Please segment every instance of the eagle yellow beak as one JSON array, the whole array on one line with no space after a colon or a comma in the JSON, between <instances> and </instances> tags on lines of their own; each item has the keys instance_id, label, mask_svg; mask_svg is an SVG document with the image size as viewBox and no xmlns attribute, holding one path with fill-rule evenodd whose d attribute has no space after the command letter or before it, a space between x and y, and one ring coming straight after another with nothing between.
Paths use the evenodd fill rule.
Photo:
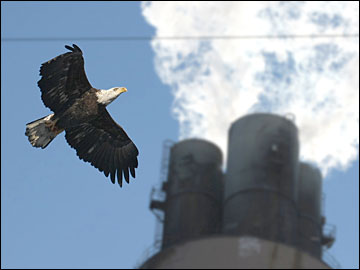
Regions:
<instances>
[{"instance_id":1,"label":"eagle yellow beak","mask_svg":"<svg viewBox=\"0 0 360 270\"><path fill-rule=\"evenodd\" d=\"M127 88L123 87L120 89L120 93L127 92Z\"/></svg>"}]
</instances>

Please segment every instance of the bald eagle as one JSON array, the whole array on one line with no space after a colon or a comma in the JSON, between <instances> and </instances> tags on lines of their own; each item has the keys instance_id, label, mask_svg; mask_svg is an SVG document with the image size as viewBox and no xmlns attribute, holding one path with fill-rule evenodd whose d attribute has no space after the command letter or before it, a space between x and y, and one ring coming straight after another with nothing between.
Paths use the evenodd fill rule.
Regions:
<instances>
[{"instance_id":1,"label":"bald eagle","mask_svg":"<svg viewBox=\"0 0 360 270\"><path fill-rule=\"evenodd\" d=\"M45 106L51 109L53 113L47 116L26 124L26 134L32 146L44 148L59 134L64 131L66 140L71 147L75 149L78 157L101 171L115 183L116 177L121 188L123 176L129 184L129 172L135 179L135 170L138 166L138 149L121 126L114 121L105 108L121 94L128 90L124 87L115 87L108 90L95 89L90 84L84 71L84 61L81 49L73 43L73 47L66 45L65 48L71 51L60 55L42 64L40 70L41 79L37 82L41 92L41 97Z\"/></svg>"}]
</instances>

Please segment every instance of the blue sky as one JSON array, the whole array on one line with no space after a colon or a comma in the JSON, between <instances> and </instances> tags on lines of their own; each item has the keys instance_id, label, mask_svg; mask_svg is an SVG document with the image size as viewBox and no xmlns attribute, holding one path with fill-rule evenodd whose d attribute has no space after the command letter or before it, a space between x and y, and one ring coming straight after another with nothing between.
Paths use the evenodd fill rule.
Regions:
<instances>
[{"instance_id":1,"label":"blue sky","mask_svg":"<svg viewBox=\"0 0 360 270\"><path fill-rule=\"evenodd\" d=\"M149 41L86 41L63 40L47 42L1 42L1 156L1 203L1 246L2 268L130 268L134 266L145 249L152 244L155 230L155 219L148 207L151 188L159 181L162 147L163 141L167 139L177 140L179 132L178 122L171 115L172 96L170 88L161 82L154 69L154 55ZM116 86L125 86L129 90L107 108L115 120L122 125L140 150L139 165L136 179L121 189L89 164L79 160L74 151L67 144L63 135L58 136L45 150L32 148L24 134L26 123L51 113L42 103L38 86L40 64L64 52L64 45L75 43L84 51L85 67L90 83L95 87L106 89ZM91 37L114 36L153 36L155 31L141 16L140 2L1 2L1 37ZM345 172L337 171L330 173L324 182L325 204L325 213L328 223L337 226L337 239L330 252L340 263L343 268L358 268L359 238L359 165L358 158Z\"/></svg>"}]
</instances>

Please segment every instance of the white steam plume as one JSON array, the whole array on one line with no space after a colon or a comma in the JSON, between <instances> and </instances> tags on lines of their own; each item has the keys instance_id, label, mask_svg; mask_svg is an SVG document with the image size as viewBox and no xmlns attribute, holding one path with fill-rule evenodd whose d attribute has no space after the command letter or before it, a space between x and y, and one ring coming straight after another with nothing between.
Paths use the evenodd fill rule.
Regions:
<instances>
[{"instance_id":1,"label":"white steam plume","mask_svg":"<svg viewBox=\"0 0 360 270\"><path fill-rule=\"evenodd\" d=\"M180 139L192 137L203 138L214 142L221 148L226 158L228 130L232 122L245 114L255 112L270 112L283 115L289 113L295 114L296 124L299 128L302 160L315 162L325 175L331 168L345 169L358 155L359 131L359 37L343 38L335 37L319 38L239 39L185 39L181 40L155 39L151 43L155 53L155 61L156 71L164 83L170 85L174 96L173 112L180 124ZM302 2L298 1L288 2L172 2L142 2L142 12L148 23L155 27L157 37L191 36L243 36L308 35L346 35L359 33L359 2Z\"/></svg>"}]
</instances>

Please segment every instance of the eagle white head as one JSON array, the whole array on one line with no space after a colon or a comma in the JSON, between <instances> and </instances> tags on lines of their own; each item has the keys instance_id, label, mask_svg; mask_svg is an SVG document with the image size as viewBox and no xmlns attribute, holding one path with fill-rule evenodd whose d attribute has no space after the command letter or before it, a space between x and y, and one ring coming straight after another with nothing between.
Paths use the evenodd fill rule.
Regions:
<instances>
[{"instance_id":1,"label":"eagle white head","mask_svg":"<svg viewBox=\"0 0 360 270\"><path fill-rule=\"evenodd\" d=\"M104 104L106 106L108 105L114 100L122 93L127 92L127 89L124 87L114 87L107 90L98 90L100 91L96 92L97 98L98 103Z\"/></svg>"}]
</instances>

